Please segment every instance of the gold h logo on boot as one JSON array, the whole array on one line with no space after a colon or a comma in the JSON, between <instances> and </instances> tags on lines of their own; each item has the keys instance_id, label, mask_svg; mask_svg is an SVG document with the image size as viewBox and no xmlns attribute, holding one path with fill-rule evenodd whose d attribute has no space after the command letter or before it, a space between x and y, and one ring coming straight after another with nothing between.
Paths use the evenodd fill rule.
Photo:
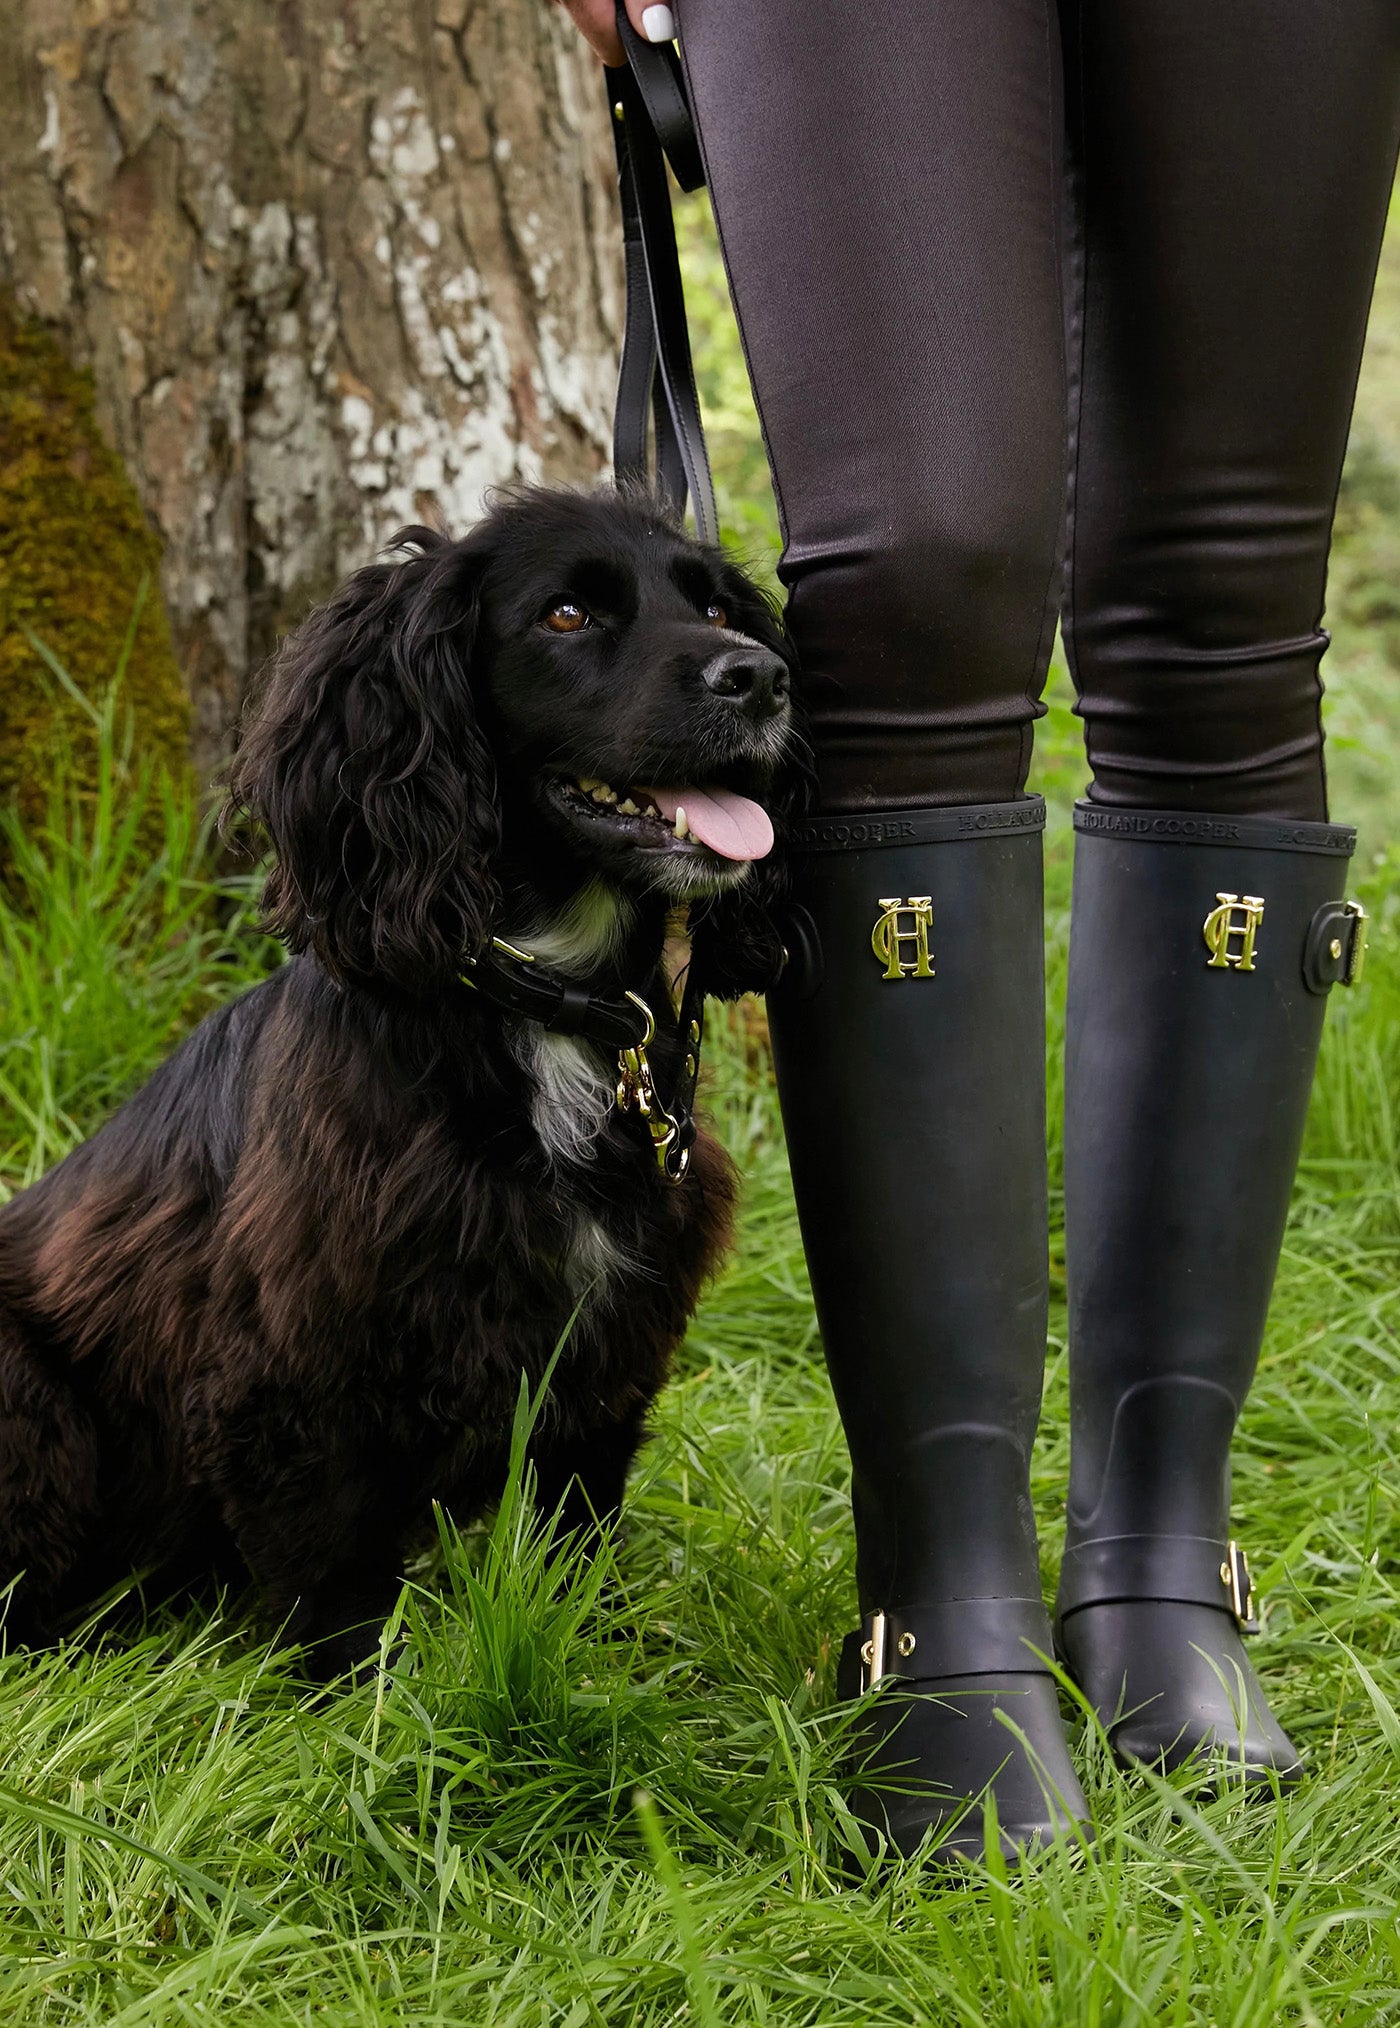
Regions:
<instances>
[{"instance_id":1,"label":"gold h logo on boot","mask_svg":"<svg viewBox=\"0 0 1400 2028\"><path fill-rule=\"evenodd\" d=\"M1203 926L1203 937L1211 953L1208 968L1232 968L1247 972L1254 971L1255 939L1264 913L1265 901L1260 897L1218 891L1216 899L1219 905L1209 913Z\"/></svg>"},{"instance_id":2,"label":"gold h logo on boot","mask_svg":"<svg viewBox=\"0 0 1400 2028\"><path fill-rule=\"evenodd\" d=\"M884 980L891 981L912 978L929 978L934 976L928 939L933 920L931 896L915 896L907 898L879 898L881 912L873 928L871 942L874 953L884 967ZM912 955L905 956L904 946L912 946Z\"/></svg>"}]
</instances>

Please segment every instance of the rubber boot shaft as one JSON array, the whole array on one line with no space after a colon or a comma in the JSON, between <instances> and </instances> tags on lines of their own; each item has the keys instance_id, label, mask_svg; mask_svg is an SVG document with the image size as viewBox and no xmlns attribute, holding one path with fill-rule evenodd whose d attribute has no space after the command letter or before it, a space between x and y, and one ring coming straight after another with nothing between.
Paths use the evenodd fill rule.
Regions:
<instances>
[{"instance_id":1,"label":"rubber boot shaft","mask_svg":"<svg viewBox=\"0 0 1400 2028\"><path fill-rule=\"evenodd\" d=\"M1349 958L1357 924L1338 907L1355 833L1343 826L1079 807L1066 1033L1065 1189L1073 1449L1066 1544L1057 1611L1062 1650L1126 1756L1175 1762L1208 1745L1254 1766L1288 1770L1297 1756L1272 1719L1239 1645L1229 1589L1229 1445L1257 1363L1282 1240L1329 989Z\"/></svg>"},{"instance_id":2,"label":"rubber boot shaft","mask_svg":"<svg viewBox=\"0 0 1400 2028\"><path fill-rule=\"evenodd\" d=\"M1043 1379L1047 1302L1042 861L1043 803L1019 803L811 820L798 830L790 964L768 1007L794 1186L829 1371L850 1448L861 1612L900 1613L916 1646L899 1683L882 1692L872 1733L881 1765L907 1759L913 1775L946 1795L882 1811L867 1793L856 1807L905 1846L992 1781L1008 1849L1049 1833L1085 1810L1066 1757L1052 1677L1033 1651L1049 1652L1028 1479ZM996 1715L999 1698L1032 1739L1038 1772ZM846 1646L842 1689L857 1690L865 1629ZM938 1705L910 1689L933 1681L946 1693ZM963 1835L981 1849L981 1819Z\"/></svg>"}]
</instances>

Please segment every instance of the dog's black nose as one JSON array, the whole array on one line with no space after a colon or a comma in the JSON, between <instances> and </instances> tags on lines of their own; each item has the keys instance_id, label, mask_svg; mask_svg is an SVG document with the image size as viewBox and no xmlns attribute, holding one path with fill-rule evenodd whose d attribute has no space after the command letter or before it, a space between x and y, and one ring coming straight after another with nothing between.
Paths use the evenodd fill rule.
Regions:
<instances>
[{"instance_id":1,"label":"dog's black nose","mask_svg":"<svg viewBox=\"0 0 1400 2028\"><path fill-rule=\"evenodd\" d=\"M772 652L756 647L728 649L712 659L702 670L703 681L712 692L742 708L749 717L760 720L774 716L786 708L789 686L789 673L782 659Z\"/></svg>"}]
</instances>

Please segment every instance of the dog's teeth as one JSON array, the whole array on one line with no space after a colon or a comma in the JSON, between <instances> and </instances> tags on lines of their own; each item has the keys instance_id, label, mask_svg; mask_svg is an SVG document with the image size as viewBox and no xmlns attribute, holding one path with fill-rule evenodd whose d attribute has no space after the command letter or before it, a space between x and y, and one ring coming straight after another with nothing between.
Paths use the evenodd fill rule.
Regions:
<instances>
[{"instance_id":1,"label":"dog's teeth","mask_svg":"<svg viewBox=\"0 0 1400 2028\"><path fill-rule=\"evenodd\" d=\"M690 835L690 829L687 816L684 807L677 805L673 826L675 835L679 839L684 839Z\"/></svg>"},{"instance_id":2,"label":"dog's teeth","mask_svg":"<svg viewBox=\"0 0 1400 2028\"><path fill-rule=\"evenodd\" d=\"M605 804L615 799L611 791L604 784L598 784L590 788L589 793L592 800L599 804Z\"/></svg>"},{"instance_id":3,"label":"dog's teeth","mask_svg":"<svg viewBox=\"0 0 1400 2028\"><path fill-rule=\"evenodd\" d=\"M641 814L637 806L630 796L618 802L617 808L620 814L631 815L637 815Z\"/></svg>"},{"instance_id":4,"label":"dog's teeth","mask_svg":"<svg viewBox=\"0 0 1400 2028\"><path fill-rule=\"evenodd\" d=\"M607 785L603 785L601 800L611 805L616 805L618 801L617 792Z\"/></svg>"},{"instance_id":5,"label":"dog's teeth","mask_svg":"<svg viewBox=\"0 0 1400 2028\"><path fill-rule=\"evenodd\" d=\"M592 794L604 785L596 778L581 776L577 777L577 786L587 793Z\"/></svg>"}]
</instances>

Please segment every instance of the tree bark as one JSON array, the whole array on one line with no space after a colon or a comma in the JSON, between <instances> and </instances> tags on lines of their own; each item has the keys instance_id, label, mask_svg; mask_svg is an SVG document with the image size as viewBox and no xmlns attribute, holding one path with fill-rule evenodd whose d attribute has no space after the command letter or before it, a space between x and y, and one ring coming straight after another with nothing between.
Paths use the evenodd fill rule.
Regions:
<instances>
[{"instance_id":1,"label":"tree bark","mask_svg":"<svg viewBox=\"0 0 1400 2028\"><path fill-rule=\"evenodd\" d=\"M194 710L194 760L204 777L224 754L247 682L281 631L405 521L437 518L458 529L478 517L487 487L512 478L588 479L607 457L620 298L610 141L598 68L561 10L543 0L7 0L0 0L0 280L93 379L99 425L122 459L163 548L162 590Z\"/></svg>"}]
</instances>

